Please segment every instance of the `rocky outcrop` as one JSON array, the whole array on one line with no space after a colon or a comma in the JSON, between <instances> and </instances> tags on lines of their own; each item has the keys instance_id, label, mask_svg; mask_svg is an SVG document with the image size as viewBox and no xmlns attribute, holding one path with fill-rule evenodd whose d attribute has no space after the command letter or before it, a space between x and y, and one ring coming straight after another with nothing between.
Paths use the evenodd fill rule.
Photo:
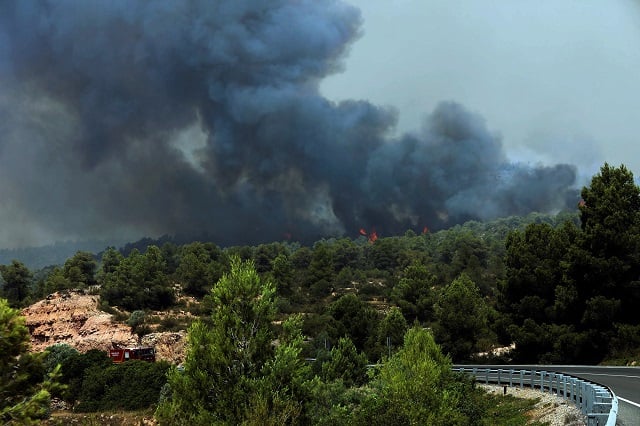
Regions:
<instances>
[{"instance_id":1,"label":"rocky outcrop","mask_svg":"<svg viewBox=\"0 0 640 426\"><path fill-rule=\"evenodd\" d=\"M131 328L125 324L112 322L112 315L98 309L99 295L87 295L75 292L59 292L50 295L44 300L38 302L24 309L22 313L26 318L26 324L29 329L31 337L31 346L33 351L42 351L55 343L66 343L82 352L94 349L107 350L114 343L124 346L138 345L138 337L131 332Z\"/></svg>"},{"instance_id":2,"label":"rocky outcrop","mask_svg":"<svg viewBox=\"0 0 640 426\"><path fill-rule=\"evenodd\" d=\"M153 333L143 336L140 343L144 346L151 346L156 349L156 360L165 360L173 364L182 364L185 359L186 331L181 331L177 332L169 332Z\"/></svg>"},{"instance_id":3,"label":"rocky outcrop","mask_svg":"<svg viewBox=\"0 0 640 426\"><path fill-rule=\"evenodd\" d=\"M165 360L177 364L184 362L184 356L186 337L186 331L179 332L153 333L145 336L141 339L125 324L112 321L114 316L99 309L99 296L67 291L51 294L45 299L25 308L22 312L26 319L26 324L29 329L31 337L31 351L39 352L54 344L61 343L67 344L82 352L94 349L107 351L114 344L124 347L137 346L141 345L154 347L156 351L156 360Z\"/></svg>"}]
</instances>

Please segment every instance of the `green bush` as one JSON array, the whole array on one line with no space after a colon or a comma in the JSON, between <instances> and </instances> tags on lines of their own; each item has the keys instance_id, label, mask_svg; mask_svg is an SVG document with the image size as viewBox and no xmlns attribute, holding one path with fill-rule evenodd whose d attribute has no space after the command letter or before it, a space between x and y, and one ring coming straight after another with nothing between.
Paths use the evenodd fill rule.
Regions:
<instances>
[{"instance_id":1,"label":"green bush","mask_svg":"<svg viewBox=\"0 0 640 426\"><path fill-rule=\"evenodd\" d=\"M169 316L162 319L157 330L160 332L178 331L178 330L186 328L180 321L177 317Z\"/></svg>"},{"instance_id":2,"label":"green bush","mask_svg":"<svg viewBox=\"0 0 640 426\"><path fill-rule=\"evenodd\" d=\"M127 325L131 327L132 332L137 334L140 337L150 332L150 328L145 324L145 320L146 316L145 312L141 310L137 310L132 312L127 321Z\"/></svg>"},{"instance_id":3,"label":"green bush","mask_svg":"<svg viewBox=\"0 0 640 426\"><path fill-rule=\"evenodd\" d=\"M419 327L414 327L406 333L403 347L382 365L372 384L373 391L354 414L352 424L473 424L474 419L484 416L484 407L477 404L469 404L468 396L474 392L473 385L470 379L452 372L450 359L442 354L440 347L436 344L431 333Z\"/></svg>"},{"instance_id":4,"label":"green bush","mask_svg":"<svg viewBox=\"0 0 640 426\"><path fill-rule=\"evenodd\" d=\"M322 377L327 381L340 380L348 387L355 385L361 385L365 383L367 378L366 370L368 361L365 354L357 351L352 341L348 338L340 338L337 346L331 349L329 360L322 365Z\"/></svg>"},{"instance_id":5,"label":"green bush","mask_svg":"<svg viewBox=\"0 0 640 426\"><path fill-rule=\"evenodd\" d=\"M88 368L93 367L104 369L112 365L112 362L104 351L94 349L84 353L80 353L68 345L61 344L51 346L47 350L44 362L44 366L47 372L52 371L57 364L61 365L59 383L66 385L65 389L53 395L60 397L69 402L73 403L81 398L81 394L85 372Z\"/></svg>"},{"instance_id":6,"label":"green bush","mask_svg":"<svg viewBox=\"0 0 640 426\"><path fill-rule=\"evenodd\" d=\"M128 325L134 330L145 322L145 312L142 310L137 310L132 312L127 321L127 325Z\"/></svg>"},{"instance_id":7,"label":"green bush","mask_svg":"<svg viewBox=\"0 0 640 426\"><path fill-rule=\"evenodd\" d=\"M154 405L158 402L161 390L166 382L166 374L170 364L163 362L155 363L133 360L120 364L112 364L106 368L97 365L89 367L85 371L79 403L75 410L84 412L114 410L136 410L146 408Z\"/></svg>"}]
</instances>

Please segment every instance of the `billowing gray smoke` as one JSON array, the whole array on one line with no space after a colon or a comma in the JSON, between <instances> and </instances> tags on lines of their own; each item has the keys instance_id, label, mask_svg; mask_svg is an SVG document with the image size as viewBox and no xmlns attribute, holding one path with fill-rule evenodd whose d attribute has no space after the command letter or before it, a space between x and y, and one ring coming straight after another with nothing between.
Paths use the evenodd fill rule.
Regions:
<instances>
[{"instance_id":1,"label":"billowing gray smoke","mask_svg":"<svg viewBox=\"0 0 640 426\"><path fill-rule=\"evenodd\" d=\"M337 0L160 0L152 1L22 0L0 2L0 218L4 228L0 236L5 245L23 245L47 238L77 238L171 234L182 235L208 234L221 245L281 240L287 233L297 240L310 241L325 235L356 235L359 228L376 228L380 235L398 234L408 229L438 229L465 220L560 209L575 201L575 170L569 165L536 168L507 163L500 139L488 131L482 119L454 103L443 103L427 117L422 132L397 138L390 136L396 121L395 112L361 101L333 103L318 94L320 79L339 70L350 43L359 36L360 12Z\"/></svg>"}]
</instances>

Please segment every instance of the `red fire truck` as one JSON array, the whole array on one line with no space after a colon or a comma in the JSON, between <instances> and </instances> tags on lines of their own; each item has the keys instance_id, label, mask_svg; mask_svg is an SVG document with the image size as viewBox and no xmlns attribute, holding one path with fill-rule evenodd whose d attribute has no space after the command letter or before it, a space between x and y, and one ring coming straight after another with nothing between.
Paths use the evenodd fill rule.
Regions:
<instances>
[{"instance_id":1,"label":"red fire truck","mask_svg":"<svg viewBox=\"0 0 640 426\"><path fill-rule=\"evenodd\" d=\"M151 362L155 362L155 349L152 347L143 347L123 348L116 345L112 345L115 346L109 350L108 353L109 356L114 363L121 363L130 360L134 360L134 359L147 361Z\"/></svg>"}]
</instances>

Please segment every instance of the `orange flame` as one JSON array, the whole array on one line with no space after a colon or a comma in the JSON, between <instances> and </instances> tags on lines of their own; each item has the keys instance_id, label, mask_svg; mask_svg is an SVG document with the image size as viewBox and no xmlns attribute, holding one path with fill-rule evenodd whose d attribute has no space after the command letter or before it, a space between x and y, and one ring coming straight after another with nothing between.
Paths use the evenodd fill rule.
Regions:
<instances>
[{"instance_id":1,"label":"orange flame","mask_svg":"<svg viewBox=\"0 0 640 426\"><path fill-rule=\"evenodd\" d=\"M360 234L361 235L366 236L367 234L366 230L364 228L360 228L359 232Z\"/></svg>"},{"instance_id":2,"label":"orange flame","mask_svg":"<svg viewBox=\"0 0 640 426\"><path fill-rule=\"evenodd\" d=\"M429 231L429 230L427 226L424 226L423 231L422 229L422 234L424 235L430 232Z\"/></svg>"},{"instance_id":3,"label":"orange flame","mask_svg":"<svg viewBox=\"0 0 640 426\"><path fill-rule=\"evenodd\" d=\"M377 234L375 230L372 230L370 234L368 239L371 244L373 244L378 238Z\"/></svg>"}]
</instances>

